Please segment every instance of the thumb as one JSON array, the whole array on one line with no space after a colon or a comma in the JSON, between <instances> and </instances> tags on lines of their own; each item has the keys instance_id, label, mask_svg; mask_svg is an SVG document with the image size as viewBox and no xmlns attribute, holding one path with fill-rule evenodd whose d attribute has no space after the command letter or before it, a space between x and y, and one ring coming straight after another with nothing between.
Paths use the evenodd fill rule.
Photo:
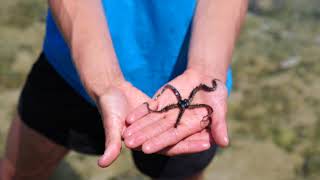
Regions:
<instances>
[{"instance_id":1,"label":"thumb","mask_svg":"<svg viewBox=\"0 0 320 180\"><path fill-rule=\"evenodd\" d=\"M128 103L126 97L119 89L115 88L111 88L106 91L106 93L98 99L98 106L103 122L105 133L105 140L106 138L105 146L105 150L104 154L100 157L98 161L98 165L103 168L107 167L115 161L119 155L121 150L121 135L125 122L125 118L128 110Z\"/></svg>"},{"instance_id":2,"label":"thumb","mask_svg":"<svg viewBox=\"0 0 320 180\"><path fill-rule=\"evenodd\" d=\"M215 143L222 147L224 147L228 146L229 142L228 132L227 125L226 116L227 118L227 91L226 87L223 84L219 85L218 83L218 86L216 94L214 100L214 106L213 121L211 125L211 132L214 139Z\"/></svg>"},{"instance_id":3,"label":"thumb","mask_svg":"<svg viewBox=\"0 0 320 180\"><path fill-rule=\"evenodd\" d=\"M229 142L227 126L226 117L227 112L226 107L226 103L221 103L223 104L216 105L216 106L213 117L213 121L211 125L211 132L214 139L215 143L222 147L224 147L228 146Z\"/></svg>"}]
</instances>

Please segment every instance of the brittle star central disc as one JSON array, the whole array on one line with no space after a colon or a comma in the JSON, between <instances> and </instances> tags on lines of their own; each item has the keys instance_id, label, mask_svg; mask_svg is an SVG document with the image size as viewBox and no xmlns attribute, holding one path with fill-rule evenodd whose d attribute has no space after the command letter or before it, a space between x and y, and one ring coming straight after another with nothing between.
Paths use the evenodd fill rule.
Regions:
<instances>
[{"instance_id":1,"label":"brittle star central disc","mask_svg":"<svg viewBox=\"0 0 320 180\"><path fill-rule=\"evenodd\" d=\"M215 80L212 80L212 87L210 87L204 84L201 84L194 88L187 99L182 99L182 98L178 90L173 86L169 84L165 85L161 92L156 96L156 99L161 96L164 92L165 90L170 89L174 94L177 99L177 103L168 105L163 108L159 110L153 110L150 108L148 103L147 102L143 103L146 104L148 111L154 113L163 113L173 109L178 108L179 109L179 113L175 124L174 126L176 129L186 109L188 109L205 108L207 111L207 115L202 118L201 122L209 122L207 126L211 123L212 119L211 116L213 112L213 108L210 106L206 104L191 104L196 93L200 91L211 92L216 90L217 86L217 79L213 79Z\"/></svg>"}]
</instances>

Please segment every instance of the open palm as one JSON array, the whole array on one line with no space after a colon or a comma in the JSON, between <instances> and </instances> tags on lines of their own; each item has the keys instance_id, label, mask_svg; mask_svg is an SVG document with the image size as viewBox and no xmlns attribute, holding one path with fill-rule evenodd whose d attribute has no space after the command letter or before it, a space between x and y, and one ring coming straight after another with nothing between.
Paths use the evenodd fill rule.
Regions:
<instances>
[{"instance_id":1,"label":"open palm","mask_svg":"<svg viewBox=\"0 0 320 180\"><path fill-rule=\"evenodd\" d=\"M227 90L224 84L217 80L216 89L212 91L199 90L193 97L192 101L187 105L194 108L188 108L181 112L181 108L177 107L177 93L173 93L172 89L166 90L160 89L157 94L161 94L158 98L148 101L149 108L144 104L135 109L127 118L127 121L130 125L125 132L124 135L126 145L131 148L142 146L142 150L146 153L154 153L160 151L168 155L174 155L179 154L200 152L209 148L214 142L221 146L226 146L228 143L226 121L225 123L227 107L226 105L227 95ZM188 71L168 83L177 89L182 99L188 99L193 89L201 84L206 84L207 87L212 87L212 78L205 76L201 76L200 73ZM213 119L209 129L205 127L209 124L209 119ZM195 109L195 104L200 104L203 106ZM211 115L210 110L207 106L212 107L214 111ZM161 111L161 113L152 112L152 110ZM177 119L181 120L177 123Z\"/></svg>"}]
</instances>

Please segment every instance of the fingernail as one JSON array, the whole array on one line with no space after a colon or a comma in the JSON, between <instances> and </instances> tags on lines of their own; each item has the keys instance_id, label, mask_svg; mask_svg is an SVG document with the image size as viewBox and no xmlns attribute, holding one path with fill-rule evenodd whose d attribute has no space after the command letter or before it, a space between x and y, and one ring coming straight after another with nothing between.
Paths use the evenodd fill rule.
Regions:
<instances>
[{"instance_id":1,"label":"fingernail","mask_svg":"<svg viewBox=\"0 0 320 180\"><path fill-rule=\"evenodd\" d=\"M125 144L130 148L134 148L135 143L134 139L130 139L128 140L127 140Z\"/></svg>"},{"instance_id":2,"label":"fingernail","mask_svg":"<svg viewBox=\"0 0 320 180\"><path fill-rule=\"evenodd\" d=\"M103 155L98 159L98 164L101 168L105 168L106 167L103 163L103 162L105 158L105 156L106 150Z\"/></svg>"},{"instance_id":3,"label":"fingernail","mask_svg":"<svg viewBox=\"0 0 320 180\"><path fill-rule=\"evenodd\" d=\"M228 144L229 142L229 140L227 136L225 136L224 139L225 144Z\"/></svg>"},{"instance_id":4,"label":"fingernail","mask_svg":"<svg viewBox=\"0 0 320 180\"><path fill-rule=\"evenodd\" d=\"M151 154L150 153L152 150L151 146L147 145L148 146L143 146L143 152L147 154Z\"/></svg>"},{"instance_id":5,"label":"fingernail","mask_svg":"<svg viewBox=\"0 0 320 180\"><path fill-rule=\"evenodd\" d=\"M129 131L126 135L128 136L126 137L129 137L133 134L130 132Z\"/></svg>"},{"instance_id":6,"label":"fingernail","mask_svg":"<svg viewBox=\"0 0 320 180\"><path fill-rule=\"evenodd\" d=\"M126 132L125 130L125 137L130 137L132 134L132 132L127 130Z\"/></svg>"},{"instance_id":7,"label":"fingernail","mask_svg":"<svg viewBox=\"0 0 320 180\"><path fill-rule=\"evenodd\" d=\"M201 146L203 146L203 148L208 148L206 149L210 148L210 144L209 143L205 143Z\"/></svg>"}]
</instances>

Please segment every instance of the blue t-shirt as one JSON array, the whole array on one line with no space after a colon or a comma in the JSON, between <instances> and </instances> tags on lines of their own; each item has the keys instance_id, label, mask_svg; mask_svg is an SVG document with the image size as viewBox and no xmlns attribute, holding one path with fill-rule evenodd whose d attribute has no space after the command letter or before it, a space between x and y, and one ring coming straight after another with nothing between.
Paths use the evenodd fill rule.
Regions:
<instances>
[{"instance_id":1,"label":"blue t-shirt","mask_svg":"<svg viewBox=\"0 0 320 180\"><path fill-rule=\"evenodd\" d=\"M149 96L151 96L163 85L184 71L186 67L190 33L190 27L196 4L196 0L163 0L159 1L155 0L104 0L102 1L108 23L111 36L120 67L126 79ZM49 9L47 20L46 34L44 44L44 52L49 62L55 69L67 82L72 87L83 97L90 102L93 102L88 95L81 83L71 58L70 51L67 45L57 27ZM229 70L226 84L230 93L232 83L232 79L231 70Z\"/></svg>"}]
</instances>

